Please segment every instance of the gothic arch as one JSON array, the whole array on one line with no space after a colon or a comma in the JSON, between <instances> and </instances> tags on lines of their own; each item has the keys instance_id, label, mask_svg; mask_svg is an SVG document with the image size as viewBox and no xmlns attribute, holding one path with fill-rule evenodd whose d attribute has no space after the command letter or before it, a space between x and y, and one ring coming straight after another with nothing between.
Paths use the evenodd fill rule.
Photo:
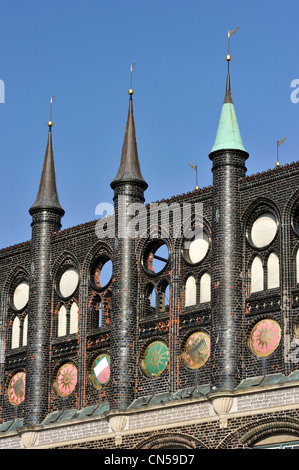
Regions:
<instances>
[{"instance_id":1,"label":"gothic arch","mask_svg":"<svg viewBox=\"0 0 299 470\"><path fill-rule=\"evenodd\" d=\"M264 197L258 197L258 198L252 201L246 209L242 215L241 218L243 221L243 226L246 233L246 227L249 221L249 220L255 213L258 214L260 210L265 208L266 209L267 207L274 212L277 218L278 224L279 224L281 219L282 219L280 212L275 202L268 198Z\"/></svg>"},{"instance_id":2,"label":"gothic arch","mask_svg":"<svg viewBox=\"0 0 299 470\"><path fill-rule=\"evenodd\" d=\"M52 278L55 283L55 279L60 268L64 263L73 263L74 266L78 269L79 275L81 275L80 270L80 264L76 256L71 253L71 252L66 251L57 257L52 266L51 272Z\"/></svg>"},{"instance_id":3,"label":"gothic arch","mask_svg":"<svg viewBox=\"0 0 299 470\"><path fill-rule=\"evenodd\" d=\"M172 431L168 432L153 434L150 438L146 439L133 448L138 449L207 449L208 447L200 440L192 436L186 435L187 434L176 433Z\"/></svg>"},{"instance_id":4,"label":"gothic arch","mask_svg":"<svg viewBox=\"0 0 299 470\"><path fill-rule=\"evenodd\" d=\"M261 440L274 435L290 434L299 439L299 420L291 417L279 418L268 417L257 420L253 423L247 423L228 435L218 444L217 448L227 448L231 442L237 439L244 448L250 448L252 447Z\"/></svg>"}]
</instances>

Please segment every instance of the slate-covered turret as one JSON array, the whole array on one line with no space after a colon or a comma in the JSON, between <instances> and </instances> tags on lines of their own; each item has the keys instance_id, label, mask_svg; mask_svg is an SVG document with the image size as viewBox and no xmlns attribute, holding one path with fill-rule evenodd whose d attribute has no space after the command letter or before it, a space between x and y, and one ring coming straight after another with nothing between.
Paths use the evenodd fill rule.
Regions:
<instances>
[{"instance_id":1,"label":"slate-covered turret","mask_svg":"<svg viewBox=\"0 0 299 470\"><path fill-rule=\"evenodd\" d=\"M36 199L29 212L32 217L32 237L30 282L28 336L26 371L26 395L24 425L36 425L41 423L48 411L49 385L50 379L49 374L49 356L51 317L51 287L53 283L50 274L51 246L50 248L51 235L61 229L61 217L65 214L59 202L56 184L56 180L52 142L52 121L49 121L48 139L38 193Z\"/></svg>"},{"instance_id":2,"label":"slate-covered turret","mask_svg":"<svg viewBox=\"0 0 299 470\"><path fill-rule=\"evenodd\" d=\"M125 229L128 225L134 214L127 212L130 204L139 203L144 204L144 192L148 186L141 173L139 161L133 110L133 90L129 89L129 108L120 163L117 174L111 184L114 194L115 220L115 244L113 264L112 303L111 344L111 409L126 409L135 398L136 374L136 355L138 288L137 263L135 251L135 238L125 233Z\"/></svg>"}]
</instances>

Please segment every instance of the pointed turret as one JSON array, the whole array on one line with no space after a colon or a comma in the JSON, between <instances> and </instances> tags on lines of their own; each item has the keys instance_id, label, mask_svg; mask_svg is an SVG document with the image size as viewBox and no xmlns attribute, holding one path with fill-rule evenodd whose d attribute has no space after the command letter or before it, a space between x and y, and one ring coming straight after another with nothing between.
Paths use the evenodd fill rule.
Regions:
<instances>
[{"instance_id":1,"label":"pointed turret","mask_svg":"<svg viewBox=\"0 0 299 470\"><path fill-rule=\"evenodd\" d=\"M50 120L48 124L49 128L48 135L48 140L44 160L40 183L38 193L36 199L29 211L31 215L33 210L34 211L38 209L54 209L60 211L62 216L65 213L61 206L59 201L56 183L56 178L54 160L52 141L52 123Z\"/></svg>"},{"instance_id":2,"label":"pointed turret","mask_svg":"<svg viewBox=\"0 0 299 470\"><path fill-rule=\"evenodd\" d=\"M214 145L211 151L211 153L218 150L222 150L233 149L246 151L243 144L238 124L233 101L231 93L230 80L230 73L227 74L226 91L225 96L223 104L219 123L216 137Z\"/></svg>"},{"instance_id":3,"label":"pointed turret","mask_svg":"<svg viewBox=\"0 0 299 470\"><path fill-rule=\"evenodd\" d=\"M140 169L137 147L132 100L133 91L131 87L129 91L130 97L129 108L122 150L120 165L116 176L111 184L114 194L115 236L113 260L113 269L111 331L111 350L110 409L127 409L134 399L137 384L136 367L136 352L134 346L137 340L136 326L137 322L138 291L136 287L138 280L138 264L136 252L137 237L132 236L132 232L127 228L134 223L132 209L140 210L144 203L144 192L148 185L143 178Z\"/></svg>"},{"instance_id":4,"label":"pointed turret","mask_svg":"<svg viewBox=\"0 0 299 470\"><path fill-rule=\"evenodd\" d=\"M29 426L40 425L48 411L49 389L48 376L50 351L51 323L51 305L48 300L51 296L51 292L53 281L51 274L51 263L52 235L61 229L61 217L65 214L60 204L57 193L51 131L53 126L50 119L48 139L41 178L38 193L35 201L29 210L32 217L31 269L29 302L28 307L28 334L26 368L26 399L24 415L24 423Z\"/></svg>"},{"instance_id":5,"label":"pointed turret","mask_svg":"<svg viewBox=\"0 0 299 470\"><path fill-rule=\"evenodd\" d=\"M248 157L243 145L235 113L230 86L230 76L228 70L225 97L215 143L209 157L213 163L212 237L211 288L211 388L216 393L234 390L242 378L242 356L240 336L242 332L240 325L243 313L243 306L241 301L243 293L243 258L244 234L241 222L240 189L240 181L245 177L246 171L245 162ZM230 61L230 54L226 59Z\"/></svg>"},{"instance_id":6,"label":"pointed turret","mask_svg":"<svg viewBox=\"0 0 299 470\"><path fill-rule=\"evenodd\" d=\"M141 173L139 159L138 154L136 134L133 110L133 99L132 101L133 90L129 90L130 98L129 104L129 108L126 125L123 144L120 165L116 176L111 183L112 190L119 183L136 182L142 185L145 190L148 186Z\"/></svg>"}]
</instances>

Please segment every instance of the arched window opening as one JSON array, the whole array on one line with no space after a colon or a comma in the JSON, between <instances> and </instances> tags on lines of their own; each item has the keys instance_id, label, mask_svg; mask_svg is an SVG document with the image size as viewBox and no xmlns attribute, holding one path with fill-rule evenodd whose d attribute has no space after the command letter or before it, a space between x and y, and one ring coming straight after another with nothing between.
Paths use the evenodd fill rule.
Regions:
<instances>
[{"instance_id":1,"label":"arched window opening","mask_svg":"<svg viewBox=\"0 0 299 470\"><path fill-rule=\"evenodd\" d=\"M144 302L143 317L144 317L148 315L154 314L156 310L156 291L154 285L150 284L146 287L144 297Z\"/></svg>"},{"instance_id":2,"label":"arched window opening","mask_svg":"<svg viewBox=\"0 0 299 470\"><path fill-rule=\"evenodd\" d=\"M208 273L204 273L200 280L200 303L210 302L211 300L211 277Z\"/></svg>"},{"instance_id":3,"label":"arched window opening","mask_svg":"<svg viewBox=\"0 0 299 470\"><path fill-rule=\"evenodd\" d=\"M24 319L23 326L23 333L22 342L22 346L26 346L27 344L28 325L28 315L26 315Z\"/></svg>"},{"instance_id":4,"label":"arched window opening","mask_svg":"<svg viewBox=\"0 0 299 470\"><path fill-rule=\"evenodd\" d=\"M196 297L197 293L196 291L197 289L196 284L196 280L194 276L189 276L186 282L185 287L185 307L189 306L196 305Z\"/></svg>"},{"instance_id":5,"label":"arched window opening","mask_svg":"<svg viewBox=\"0 0 299 470\"><path fill-rule=\"evenodd\" d=\"M159 312L163 313L169 311L170 299L170 291L169 284L167 283L163 283L165 284L162 284L159 295Z\"/></svg>"},{"instance_id":6,"label":"arched window opening","mask_svg":"<svg viewBox=\"0 0 299 470\"><path fill-rule=\"evenodd\" d=\"M255 257L251 265L251 293L262 291L264 290L264 274L263 265L261 260L259 257Z\"/></svg>"},{"instance_id":7,"label":"arched window opening","mask_svg":"<svg viewBox=\"0 0 299 470\"><path fill-rule=\"evenodd\" d=\"M18 317L15 317L14 322L13 320L12 330L11 349L18 348L20 345L20 321Z\"/></svg>"},{"instance_id":8,"label":"arched window opening","mask_svg":"<svg viewBox=\"0 0 299 470\"><path fill-rule=\"evenodd\" d=\"M78 331L78 317L79 311L78 306L76 302L74 302L71 307L70 312L70 334L79 332Z\"/></svg>"},{"instance_id":9,"label":"arched window opening","mask_svg":"<svg viewBox=\"0 0 299 470\"><path fill-rule=\"evenodd\" d=\"M60 309L58 313L58 337L67 335L66 334L67 328L67 312L65 307L63 304Z\"/></svg>"},{"instance_id":10,"label":"arched window opening","mask_svg":"<svg viewBox=\"0 0 299 470\"><path fill-rule=\"evenodd\" d=\"M98 326L99 328L102 327L103 321L103 306L101 301L100 303L98 313Z\"/></svg>"},{"instance_id":11,"label":"arched window opening","mask_svg":"<svg viewBox=\"0 0 299 470\"><path fill-rule=\"evenodd\" d=\"M279 287L280 283L279 266L279 260L278 256L274 253L271 253L268 259L267 264L267 289L271 289Z\"/></svg>"}]
</instances>

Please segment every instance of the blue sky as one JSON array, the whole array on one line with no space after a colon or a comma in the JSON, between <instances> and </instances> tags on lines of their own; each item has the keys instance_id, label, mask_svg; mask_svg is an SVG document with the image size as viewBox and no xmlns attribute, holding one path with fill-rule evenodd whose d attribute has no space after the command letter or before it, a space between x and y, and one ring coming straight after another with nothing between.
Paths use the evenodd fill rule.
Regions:
<instances>
[{"instance_id":1,"label":"blue sky","mask_svg":"<svg viewBox=\"0 0 299 470\"><path fill-rule=\"evenodd\" d=\"M53 106L53 141L58 191L61 204L66 213L62 220L64 228L94 220L97 203L112 202L113 193L109 185L118 169L128 107L130 80L130 64L136 63L133 73L134 109L139 155L143 175L149 185L146 195L146 203L194 190L195 172L188 166L188 162L198 165L199 187L212 185L211 161L207 158L215 140L225 89L226 73L227 31L239 26L239 30L231 39L231 83L236 112L244 145L250 156L247 162L248 174L274 168L276 160L276 140L288 137L280 149L280 160L283 165L298 160L298 123L299 105L291 102L291 81L299 79L298 60L298 0L245 0L158 0L26 0L0 0L0 79L5 83L5 103L0 103L1 213L0 248L31 239L31 218L28 211L37 194L47 139L50 96L55 95Z\"/></svg>"}]
</instances>

